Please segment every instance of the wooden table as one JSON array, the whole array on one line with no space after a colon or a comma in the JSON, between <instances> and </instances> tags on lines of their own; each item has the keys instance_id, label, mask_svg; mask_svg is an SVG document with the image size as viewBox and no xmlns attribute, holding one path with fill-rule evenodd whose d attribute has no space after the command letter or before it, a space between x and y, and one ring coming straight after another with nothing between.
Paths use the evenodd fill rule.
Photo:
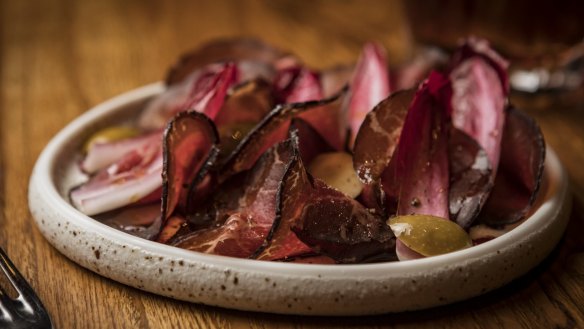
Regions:
<instances>
[{"instance_id":1,"label":"wooden table","mask_svg":"<svg viewBox=\"0 0 584 329\"><path fill-rule=\"evenodd\" d=\"M160 79L178 54L216 37L247 35L257 36L279 47L293 49L309 64L318 67L354 61L364 40L378 40L386 46L393 64L402 60L411 53L411 43L400 3L380 1L309 1L114 1L7 1L0 2L0 243L42 298L57 328L240 328L298 328L387 326L432 328L439 327L466 328L563 328L584 327L584 211L584 109L581 101L567 106L554 104L538 109L527 109L540 123L547 141L557 152L569 173L574 197L574 209L567 235L548 259L527 275L499 290L468 301L431 310L402 314L354 318L336 318L285 316L242 312L180 302L143 292L111 281L82 268L61 255L47 243L33 224L27 205L27 184L34 163L49 139L73 119L91 107L117 94Z\"/></svg>"}]
</instances>

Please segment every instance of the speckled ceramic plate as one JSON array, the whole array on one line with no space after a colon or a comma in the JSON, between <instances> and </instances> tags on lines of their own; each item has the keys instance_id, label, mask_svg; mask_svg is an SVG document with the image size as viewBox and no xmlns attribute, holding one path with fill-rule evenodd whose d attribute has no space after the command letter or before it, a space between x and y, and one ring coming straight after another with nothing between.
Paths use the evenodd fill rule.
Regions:
<instances>
[{"instance_id":1,"label":"speckled ceramic plate","mask_svg":"<svg viewBox=\"0 0 584 329\"><path fill-rule=\"evenodd\" d=\"M196 253L141 239L113 229L81 213L69 204L66 191L81 178L76 166L81 143L93 132L112 123L131 119L148 99L162 91L162 84L152 84L124 94L95 107L64 128L47 146L38 159L30 181L29 194L29 205L36 224L48 241L63 254L80 265L101 275L136 288L177 299L235 309L280 313L322 315L361 315L421 309L454 302L476 296L501 286L530 270L548 254L560 239L566 226L570 207L567 176L554 152L548 147L545 168L545 182L536 211L527 220L511 231L498 238L472 248L444 255L414 261L358 265L319 265L265 262Z\"/></svg>"}]
</instances>

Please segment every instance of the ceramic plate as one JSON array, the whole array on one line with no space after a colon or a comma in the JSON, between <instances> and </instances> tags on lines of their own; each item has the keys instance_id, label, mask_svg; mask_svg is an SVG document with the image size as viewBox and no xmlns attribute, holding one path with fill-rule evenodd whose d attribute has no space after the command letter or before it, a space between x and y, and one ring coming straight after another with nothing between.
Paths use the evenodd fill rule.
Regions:
<instances>
[{"instance_id":1,"label":"ceramic plate","mask_svg":"<svg viewBox=\"0 0 584 329\"><path fill-rule=\"evenodd\" d=\"M358 265L318 265L257 261L197 253L141 239L113 229L83 214L70 205L67 195L69 188L79 182L81 177L76 164L79 159L78 151L83 141L96 130L121 121L130 120L147 100L163 90L163 86L157 83L128 92L99 105L72 122L53 138L39 157L30 180L29 203L34 220L45 238L59 251L76 263L103 276L136 288L177 299L235 309L279 313L321 315L361 315L421 309L446 304L476 296L501 286L522 275L539 263L559 241L566 226L570 209L567 176L554 152L548 146L544 177L546 182L540 194L539 206L530 217L517 227L500 237L475 247L449 254L411 261Z\"/></svg>"}]
</instances>

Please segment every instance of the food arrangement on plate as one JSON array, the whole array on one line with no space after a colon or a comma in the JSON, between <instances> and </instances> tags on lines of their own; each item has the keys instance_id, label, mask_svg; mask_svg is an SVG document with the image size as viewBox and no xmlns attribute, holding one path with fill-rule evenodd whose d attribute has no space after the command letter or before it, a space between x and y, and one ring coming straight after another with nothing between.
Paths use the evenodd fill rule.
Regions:
<instances>
[{"instance_id":1,"label":"food arrangement on plate","mask_svg":"<svg viewBox=\"0 0 584 329\"><path fill-rule=\"evenodd\" d=\"M438 56L417 59L397 69L389 68L383 47L373 43L365 45L357 63L318 71L305 66L299 58L251 39L216 41L182 57L167 75L165 91L148 102L134 122L99 130L84 144L80 166L88 180L70 191L70 201L78 210L124 232L185 249L219 255L264 260L327 264L380 262L421 258L468 248L497 237L527 218L541 185L546 146L536 122L508 103L507 63L484 40L469 38L448 58Z\"/></svg>"}]
</instances>

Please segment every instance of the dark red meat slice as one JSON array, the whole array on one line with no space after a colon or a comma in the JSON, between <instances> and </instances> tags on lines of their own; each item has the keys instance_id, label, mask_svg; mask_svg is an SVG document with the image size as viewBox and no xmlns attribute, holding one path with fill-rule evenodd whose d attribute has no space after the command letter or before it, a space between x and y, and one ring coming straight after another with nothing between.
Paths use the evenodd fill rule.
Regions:
<instances>
[{"instance_id":1,"label":"dark red meat slice","mask_svg":"<svg viewBox=\"0 0 584 329\"><path fill-rule=\"evenodd\" d=\"M295 118L291 120L290 130L290 134L296 134L299 142L299 152L303 163L310 164L316 156L322 153L335 151L333 147L329 145L311 125L305 121L299 118Z\"/></svg>"},{"instance_id":2,"label":"dark red meat slice","mask_svg":"<svg viewBox=\"0 0 584 329\"><path fill-rule=\"evenodd\" d=\"M450 132L449 149L450 179L449 202L450 219L456 222L465 229L469 228L479 213L482 207L486 201L493 185L489 160L486 153L477 142L465 133L453 127Z\"/></svg>"},{"instance_id":3,"label":"dark red meat slice","mask_svg":"<svg viewBox=\"0 0 584 329\"><path fill-rule=\"evenodd\" d=\"M183 248L208 253L244 258L252 256L265 242L276 216L277 196L282 180L290 161L297 157L296 147L292 145L292 141L288 140L272 148L262 156L250 171L244 176L240 175L223 184L229 186L224 190L220 186L215 199L210 201L216 211L208 214L194 214L198 216L211 216L212 225L176 239L171 244ZM222 190L225 194L221 195Z\"/></svg>"},{"instance_id":4,"label":"dark red meat slice","mask_svg":"<svg viewBox=\"0 0 584 329\"><path fill-rule=\"evenodd\" d=\"M382 181L388 196L398 196L397 215L420 214L432 215L444 218L449 218L448 196L449 184L448 151L448 120L450 93L451 93L449 80L440 73L432 72L429 78L420 88L416 94L407 115L403 126L395 156L391 159L388 176L383 178L390 182Z\"/></svg>"},{"instance_id":5,"label":"dark red meat slice","mask_svg":"<svg viewBox=\"0 0 584 329\"><path fill-rule=\"evenodd\" d=\"M392 232L382 219L375 216L356 201L318 180L314 180L308 176L301 159L298 159L289 166L283 179L281 194L279 194L280 213L279 222L275 223L271 235L270 245L259 255L258 259L279 259L307 253L310 249L339 261L347 263L386 259L395 259L395 239ZM297 237L290 233L289 227L295 233Z\"/></svg>"},{"instance_id":6,"label":"dark red meat slice","mask_svg":"<svg viewBox=\"0 0 584 329\"><path fill-rule=\"evenodd\" d=\"M169 71L166 78L166 85L172 85L181 82L194 71L212 63L224 61L234 61L238 62L245 61L255 61L273 64L277 66L279 61L288 61L295 62L295 60L285 53L256 39L248 38L235 38L214 41L206 44L197 49L182 56L176 64Z\"/></svg>"},{"instance_id":7,"label":"dark red meat slice","mask_svg":"<svg viewBox=\"0 0 584 329\"><path fill-rule=\"evenodd\" d=\"M371 43L367 43L364 47L361 55L357 63L351 85L348 108L348 120L351 132L351 145L352 145L359 129L368 112L372 110L378 103L389 95L391 89L386 55L384 49L379 44Z\"/></svg>"},{"instance_id":8,"label":"dark red meat slice","mask_svg":"<svg viewBox=\"0 0 584 329\"><path fill-rule=\"evenodd\" d=\"M251 168L258 158L268 149L277 143L286 139L291 119L306 111L317 111L324 116L334 116L337 111L340 107L341 100L346 90L344 88L340 93L326 99L301 103L295 103L279 105L266 116L242 141L231 155L229 156L221 170L221 182L235 174ZM324 138L329 141L320 129L310 123L319 133ZM323 118L325 121L329 119Z\"/></svg>"},{"instance_id":9,"label":"dark red meat slice","mask_svg":"<svg viewBox=\"0 0 584 329\"><path fill-rule=\"evenodd\" d=\"M356 263L373 261L396 260L395 249L395 238L389 227L381 218L377 217L356 201L318 180L309 181L304 178L297 182L309 186L308 191L298 196L289 196L293 200L283 202L290 202L299 213L297 219L292 221L291 227L301 241L305 243L315 251L332 258L341 263Z\"/></svg>"},{"instance_id":10,"label":"dark red meat slice","mask_svg":"<svg viewBox=\"0 0 584 329\"><path fill-rule=\"evenodd\" d=\"M358 133L353 150L354 157L353 158L354 167L360 179L366 184L370 184L378 180L383 172L387 167L393 155L399 140L405 118L414 95L416 91L414 90L397 91L377 105L365 118Z\"/></svg>"},{"instance_id":11,"label":"dark red meat slice","mask_svg":"<svg viewBox=\"0 0 584 329\"><path fill-rule=\"evenodd\" d=\"M261 120L273 107L274 103L273 96L272 87L269 83L262 79L254 79L235 86L233 90L228 94L220 111L213 121L218 127L244 123L251 123L255 124Z\"/></svg>"},{"instance_id":12,"label":"dark red meat slice","mask_svg":"<svg viewBox=\"0 0 584 329\"><path fill-rule=\"evenodd\" d=\"M279 260L291 258L309 253L312 253L312 249L304 243L298 239L296 235L291 231L291 226L298 220L302 210L302 205L297 202L309 193L308 185L303 182L306 178L301 158L297 154L292 160L287 167L278 191L276 214L274 222L263 247L258 249L253 257L262 260ZM298 131L291 131L292 136L290 140L298 146Z\"/></svg>"},{"instance_id":13,"label":"dark red meat slice","mask_svg":"<svg viewBox=\"0 0 584 329\"><path fill-rule=\"evenodd\" d=\"M166 225L166 220L173 214L177 206L184 211L188 194L192 183L201 169L210 159L214 159L217 152L218 137L215 127L208 117L198 112L182 112L171 121L164 133L164 166L162 172L163 183L162 212L162 226Z\"/></svg>"},{"instance_id":14,"label":"dark red meat slice","mask_svg":"<svg viewBox=\"0 0 584 329\"><path fill-rule=\"evenodd\" d=\"M541 183L545 158L545 144L542 133L534 120L519 110L511 108L507 111L505 128L503 132L501 147L501 158L498 171L492 192L479 217L479 221L495 227L514 223L524 218L528 213L535 200Z\"/></svg>"}]
</instances>

